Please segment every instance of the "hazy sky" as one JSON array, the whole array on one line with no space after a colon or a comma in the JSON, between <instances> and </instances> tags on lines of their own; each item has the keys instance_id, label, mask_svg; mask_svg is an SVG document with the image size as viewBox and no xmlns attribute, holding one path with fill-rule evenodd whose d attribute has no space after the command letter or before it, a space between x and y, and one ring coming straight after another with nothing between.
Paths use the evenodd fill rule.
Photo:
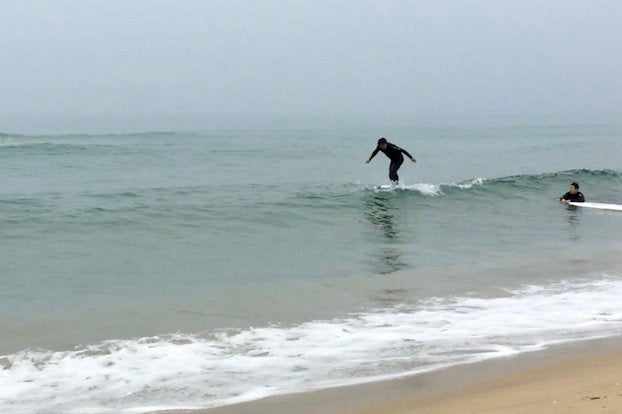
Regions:
<instances>
[{"instance_id":1,"label":"hazy sky","mask_svg":"<svg viewBox=\"0 0 622 414\"><path fill-rule=\"evenodd\" d=\"M3 0L0 4L0 111L2 116L24 115L41 116L157 116L161 115L252 116L353 116L548 113L622 113L622 1L573 0L505 1L377 0L291 1L75 0Z\"/></svg>"}]
</instances>

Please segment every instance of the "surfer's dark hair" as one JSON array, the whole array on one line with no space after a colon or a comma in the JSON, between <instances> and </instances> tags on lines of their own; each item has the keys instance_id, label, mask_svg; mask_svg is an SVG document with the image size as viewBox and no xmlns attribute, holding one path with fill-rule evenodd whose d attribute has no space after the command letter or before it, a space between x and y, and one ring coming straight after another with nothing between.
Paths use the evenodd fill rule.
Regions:
<instances>
[{"instance_id":1,"label":"surfer's dark hair","mask_svg":"<svg viewBox=\"0 0 622 414\"><path fill-rule=\"evenodd\" d=\"M379 139L378 138L377 144L378 142L378 145L385 143L387 143L387 139L383 137Z\"/></svg>"},{"instance_id":2,"label":"surfer's dark hair","mask_svg":"<svg viewBox=\"0 0 622 414\"><path fill-rule=\"evenodd\" d=\"M571 185L572 186L576 189L579 190L579 184L576 182L572 182Z\"/></svg>"}]
</instances>

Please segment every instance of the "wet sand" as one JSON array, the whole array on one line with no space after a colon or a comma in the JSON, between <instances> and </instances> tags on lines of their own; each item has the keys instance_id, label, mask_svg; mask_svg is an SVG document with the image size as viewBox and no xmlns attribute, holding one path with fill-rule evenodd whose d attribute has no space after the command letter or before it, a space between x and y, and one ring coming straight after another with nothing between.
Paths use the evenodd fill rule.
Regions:
<instances>
[{"instance_id":1,"label":"wet sand","mask_svg":"<svg viewBox=\"0 0 622 414\"><path fill-rule=\"evenodd\" d=\"M322 414L392 414L555 414L622 413L622 338L596 340L556 346L550 349L511 357L455 367L436 372L396 380L273 397L251 402L203 410L169 411L165 413L220 414L273 414L277 413Z\"/></svg>"}]
</instances>

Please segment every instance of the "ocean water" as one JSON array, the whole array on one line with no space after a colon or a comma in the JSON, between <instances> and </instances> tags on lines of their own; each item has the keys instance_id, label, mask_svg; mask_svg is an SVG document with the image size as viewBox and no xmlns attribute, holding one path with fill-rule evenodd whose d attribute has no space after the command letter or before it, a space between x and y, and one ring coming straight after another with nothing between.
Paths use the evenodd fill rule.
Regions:
<instances>
[{"instance_id":1,"label":"ocean water","mask_svg":"<svg viewBox=\"0 0 622 414\"><path fill-rule=\"evenodd\" d=\"M525 123L518 125L421 126L404 124L379 129L345 122L337 125L310 124L212 128L199 131L32 135L0 133L0 404L3 413L139 413L157 409L211 407L273 395L411 375L458 364L542 349L563 342L622 334L622 213L561 206L557 200L576 180L589 201L622 203L622 125ZM364 164L380 134L416 155L418 163L405 162L400 171L401 185L387 192L373 189L388 182L388 160L380 153L369 165Z\"/></svg>"}]
</instances>

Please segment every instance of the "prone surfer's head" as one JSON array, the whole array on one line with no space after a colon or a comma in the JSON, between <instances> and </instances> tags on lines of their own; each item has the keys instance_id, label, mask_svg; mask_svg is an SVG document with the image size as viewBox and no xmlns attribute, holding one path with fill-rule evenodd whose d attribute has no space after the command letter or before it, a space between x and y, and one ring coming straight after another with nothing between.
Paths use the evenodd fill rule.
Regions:
<instances>
[{"instance_id":1,"label":"prone surfer's head","mask_svg":"<svg viewBox=\"0 0 622 414\"><path fill-rule=\"evenodd\" d=\"M386 138L383 137L379 139L377 143L379 148L383 150L385 150L387 147L387 142Z\"/></svg>"},{"instance_id":2,"label":"prone surfer's head","mask_svg":"<svg viewBox=\"0 0 622 414\"><path fill-rule=\"evenodd\" d=\"M570 193L572 194L576 194L579 190L579 184L575 182L572 182L570 185Z\"/></svg>"}]
</instances>

